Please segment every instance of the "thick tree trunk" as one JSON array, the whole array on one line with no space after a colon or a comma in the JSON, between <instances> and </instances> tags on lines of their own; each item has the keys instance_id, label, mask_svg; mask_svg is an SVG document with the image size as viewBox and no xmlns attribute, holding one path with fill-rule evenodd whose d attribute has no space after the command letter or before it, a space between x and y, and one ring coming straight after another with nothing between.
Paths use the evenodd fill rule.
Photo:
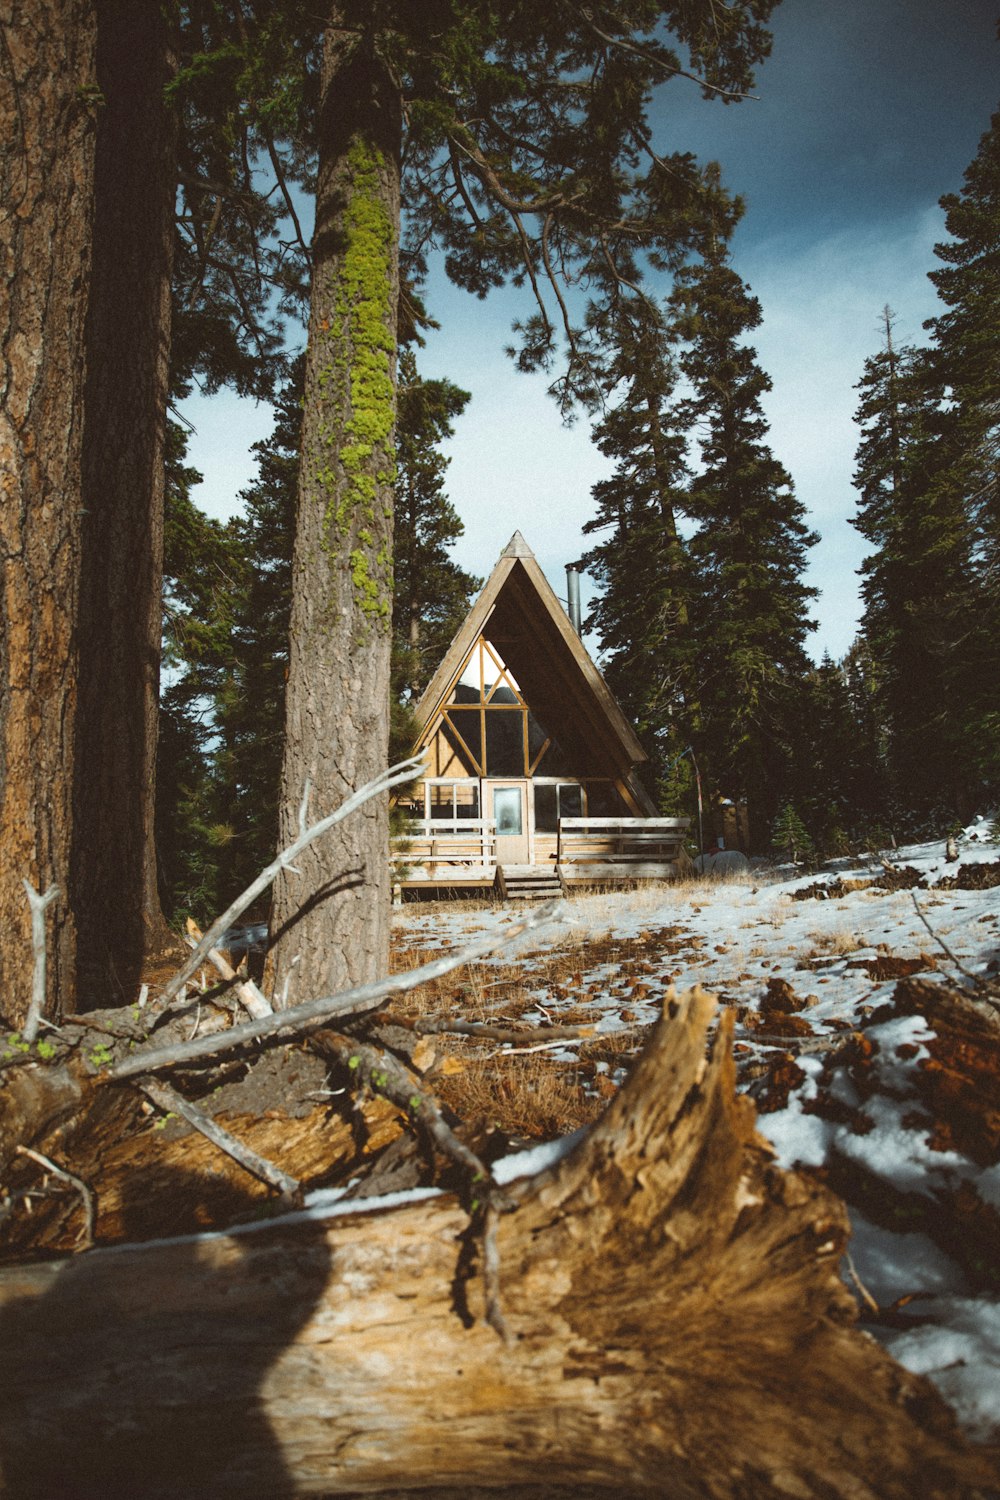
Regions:
<instances>
[{"instance_id":1,"label":"thick tree trunk","mask_svg":"<svg viewBox=\"0 0 1000 1500\"><path fill-rule=\"evenodd\" d=\"M388 751L392 528L398 268L400 113L399 88L369 42L370 7L360 1L336 7L325 39L319 133L320 164L293 585L280 846L294 841L306 783L314 816L324 815L385 768ZM387 799L381 799L331 833L277 882L272 928L279 937L275 990L283 1004L373 979L387 970L389 906Z\"/></svg>"},{"instance_id":2,"label":"thick tree trunk","mask_svg":"<svg viewBox=\"0 0 1000 1500\"><path fill-rule=\"evenodd\" d=\"M848 1232L843 1207L820 1186L778 1170L753 1127L753 1107L734 1093L728 1015L706 1059L705 1039L713 1002L696 991L672 1007L609 1112L558 1165L511 1185L495 1239L506 1342L484 1320L484 1299L466 1215L448 1195L385 1210L111 1251L0 1273L0 1450L8 1495L30 1497L344 1494L438 1487L467 1495L475 1485L603 1485L620 1495L877 1500L973 1496L989 1487L990 1466L958 1438L949 1412L927 1383L902 1371L873 1341L855 1332L853 1303L836 1272Z\"/></svg>"},{"instance_id":3,"label":"thick tree trunk","mask_svg":"<svg viewBox=\"0 0 1000 1500\"><path fill-rule=\"evenodd\" d=\"M32 993L31 919L22 883L27 878L41 891L55 881L62 897L49 911L48 1013L56 1015L60 997L74 990L75 926L66 898L72 830L71 779L77 705L77 660L73 629L80 561L81 474L86 318L90 271L95 128L99 107L95 68L96 22L92 0L5 0L0 6L0 121L3 222L0 250L4 296L0 303L0 555L0 850L0 1009L13 1024L22 1023Z\"/></svg>"},{"instance_id":4,"label":"thick tree trunk","mask_svg":"<svg viewBox=\"0 0 1000 1500\"><path fill-rule=\"evenodd\" d=\"M88 352L83 464L84 510L80 614L80 695L74 796L76 834L70 896L78 927L78 1010L133 999L143 958L167 937L158 897L153 831L162 580L164 449L168 373L175 172L175 121L163 98L170 71L167 36L159 0L98 0L97 78L103 97L97 138L93 272L87 330Z\"/></svg>"}]
</instances>

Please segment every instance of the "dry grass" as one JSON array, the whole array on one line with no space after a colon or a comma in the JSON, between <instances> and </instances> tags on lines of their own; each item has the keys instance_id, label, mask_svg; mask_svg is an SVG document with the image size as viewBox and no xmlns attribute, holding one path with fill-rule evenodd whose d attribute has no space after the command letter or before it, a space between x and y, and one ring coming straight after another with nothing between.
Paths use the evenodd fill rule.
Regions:
<instances>
[{"instance_id":1,"label":"dry grass","mask_svg":"<svg viewBox=\"0 0 1000 1500\"><path fill-rule=\"evenodd\" d=\"M422 1020L478 1022L514 1029L523 1034L523 1048L545 1041L545 1022L588 1028L615 1010L623 1023L618 1029L591 1035L563 1050L559 1059L546 1052L514 1051L478 1039L440 1034L433 1037L437 1056L430 1079L440 1099L470 1125L496 1127L510 1136L534 1140L563 1135L597 1118L617 1089L625 1068L641 1047L646 1028L629 1024L636 1016L630 1004L645 998L666 958L690 944L690 937L675 928L644 932L631 939L571 932L557 948L523 954L508 962L477 963L398 998L386 1010L386 1019L410 1026ZM394 972L416 967L429 957L426 948L399 945L392 956Z\"/></svg>"},{"instance_id":2,"label":"dry grass","mask_svg":"<svg viewBox=\"0 0 1000 1500\"><path fill-rule=\"evenodd\" d=\"M808 940L813 946L807 956L809 958L848 954L870 945L855 933L845 928L837 928L830 931L809 933Z\"/></svg>"},{"instance_id":3,"label":"dry grass","mask_svg":"<svg viewBox=\"0 0 1000 1500\"><path fill-rule=\"evenodd\" d=\"M552 1059L543 1053L486 1055L479 1049L464 1049L460 1071L437 1074L432 1078L438 1097L468 1124L493 1126L511 1137L533 1140L551 1139L568 1133L596 1119L604 1109L604 1099L588 1092L571 1065Z\"/></svg>"}]
</instances>

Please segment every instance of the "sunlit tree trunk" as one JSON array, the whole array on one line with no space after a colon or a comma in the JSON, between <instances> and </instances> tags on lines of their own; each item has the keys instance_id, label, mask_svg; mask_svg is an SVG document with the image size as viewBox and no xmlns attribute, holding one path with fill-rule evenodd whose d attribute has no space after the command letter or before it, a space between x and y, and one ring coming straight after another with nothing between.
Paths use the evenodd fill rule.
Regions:
<instances>
[{"instance_id":1,"label":"sunlit tree trunk","mask_svg":"<svg viewBox=\"0 0 1000 1500\"><path fill-rule=\"evenodd\" d=\"M71 782L77 703L77 658L73 627L79 580L86 313L90 280L95 131L99 105L95 66L96 19L92 0L5 0L0 6L0 118L3 226L0 242L4 296L0 301L0 580L0 1009L13 1024L23 1020L32 985L30 917L22 881L29 878L39 890L58 883L63 897L49 909L48 1011L53 1015L74 986L75 926L66 898L72 827Z\"/></svg>"},{"instance_id":2,"label":"sunlit tree trunk","mask_svg":"<svg viewBox=\"0 0 1000 1500\"><path fill-rule=\"evenodd\" d=\"M305 787L315 815L325 814L385 766L388 750L397 302L401 111L398 86L372 44L370 7L359 2L334 7L325 37L321 84L316 232L295 550L280 840L283 846L294 838ZM373 978L387 963L389 907L387 806L383 799L336 829L278 882L272 927L280 937L275 978L279 1003Z\"/></svg>"}]
</instances>

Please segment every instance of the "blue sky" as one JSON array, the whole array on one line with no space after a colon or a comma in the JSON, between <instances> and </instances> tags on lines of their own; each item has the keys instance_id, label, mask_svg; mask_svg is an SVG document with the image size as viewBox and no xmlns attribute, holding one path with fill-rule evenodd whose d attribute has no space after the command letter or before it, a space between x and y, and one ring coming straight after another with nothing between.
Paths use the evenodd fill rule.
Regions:
<instances>
[{"instance_id":1,"label":"blue sky","mask_svg":"<svg viewBox=\"0 0 1000 1500\"><path fill-rule=\"evenodd\" d=\"M855 385L866 357L878 350L881 309L892 305L900 341L919 341L937 303L926 273L936 265L932 246L944 236L939 196L956 191L1000 100L999 0L784 0L773 16L773 54L759 72L754 100L731 106L703 102L694 86L676 79L656 99L656 135L661 146L721 162L724 181L747 202L734 242L734 264L763 305L764 321L752 340L775 387L766 402L774 452L789 470L821 540L812 553L808 580L819 589L811 651L841 656L855 636L861 539L852 526ZM582 527L593 512L590 488L607 471L584 422L565 428L540 378L518 375L503 352L512 320L526 310L522 294L501 291L482 303L435 275L429 287L428 308L441 325L419 358L425 376L446 376L473 393L450 448L449 493L467 529L454 554L470 571L487 574L515 528L523 532L560 596L565 592L563 565L586 550ZM214 514L228 514L254 471L249 445L270 430L269 411L223 393L209 402L191 400L183 409L196 428L189 452L207 480L194 497Z\"/></svg>"}]
</instances>

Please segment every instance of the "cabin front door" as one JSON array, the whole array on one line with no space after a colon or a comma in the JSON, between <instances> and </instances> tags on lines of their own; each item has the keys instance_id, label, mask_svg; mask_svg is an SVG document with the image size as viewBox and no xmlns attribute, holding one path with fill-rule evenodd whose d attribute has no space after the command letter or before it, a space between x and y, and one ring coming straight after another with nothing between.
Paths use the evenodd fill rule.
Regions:
<instances>
[{"instance_id":1,"label":"cabin front door","mask_svg":"<svg viewBox=\"0 0 1000 1500\"><path fill-rule=\"evenodd\" d=\"M487 816L496 822L496 862L501 865L527 864L529 860L528 790L530 783L524 779L485 782L487 794Z\"/></svg>"}]
</instances>

